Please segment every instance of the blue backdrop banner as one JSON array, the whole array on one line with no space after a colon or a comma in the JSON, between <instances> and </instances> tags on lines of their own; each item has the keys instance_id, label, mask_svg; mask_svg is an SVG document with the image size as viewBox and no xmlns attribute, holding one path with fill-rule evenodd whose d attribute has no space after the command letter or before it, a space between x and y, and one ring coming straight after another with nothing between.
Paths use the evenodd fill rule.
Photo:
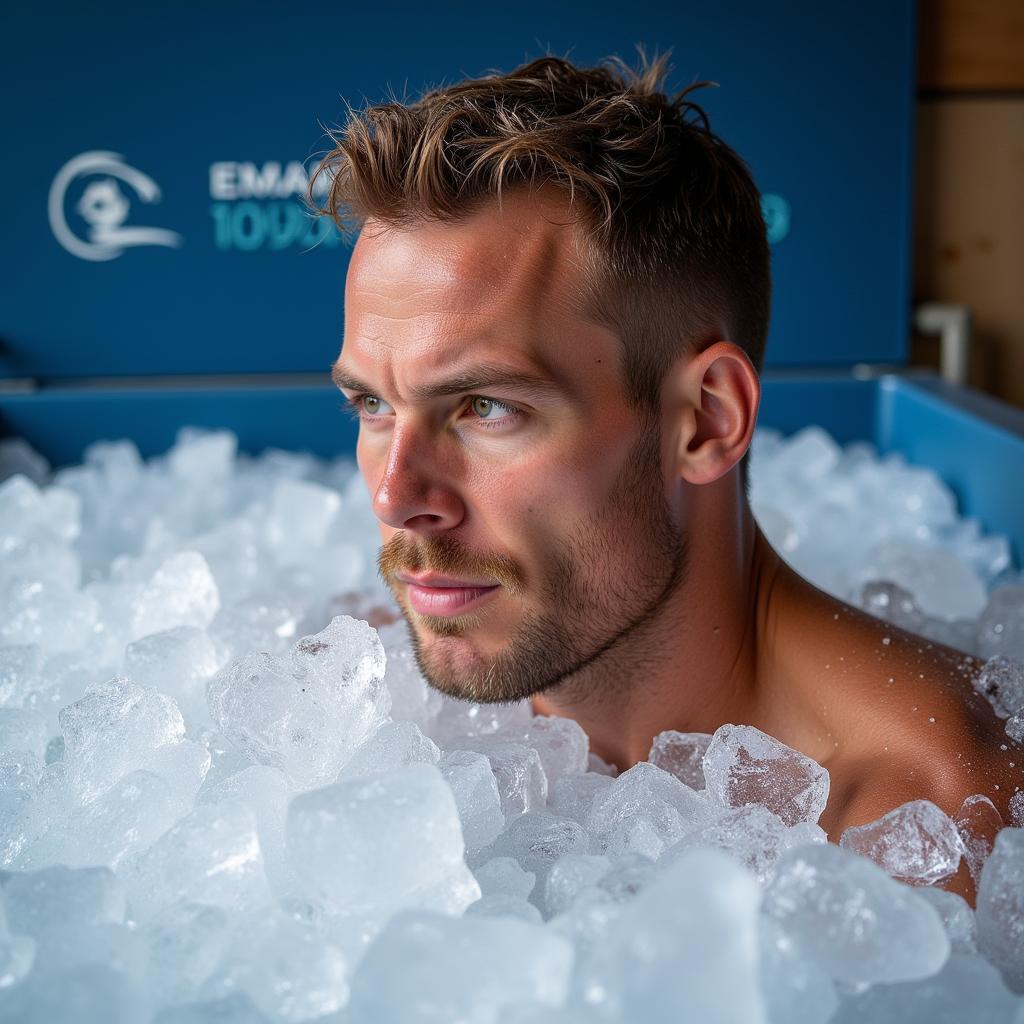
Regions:
<instances>
[{"instance_id":1,"label":"blue backdrop banner","mask_svg":"<svg viewBox=\"0 0 1024 1024\"><path fill-rule=\"evenodd\" d=\"M691 96L708 109L713 129L748 159L759 185L773 244L774 301L768 357L774 367L904 361L906 351L913 79L913 5L907 0L867 0L856 5L800 2L626 3L412 4L224 2L26 5L6 16L0 39L0 73L5 99L4 244L0 253L0 375L44 378L152 374L325 371L339 348L347 251L330 222L308 218L298 198L327 143L323 126L338 124L345 105L416 96L424 89L495 69L505 71L550 51L588 65L614 53L635 64L637 42L650 54L672 48L672 90L703 78L720 84Z\"/></svg>"}]
</instances>

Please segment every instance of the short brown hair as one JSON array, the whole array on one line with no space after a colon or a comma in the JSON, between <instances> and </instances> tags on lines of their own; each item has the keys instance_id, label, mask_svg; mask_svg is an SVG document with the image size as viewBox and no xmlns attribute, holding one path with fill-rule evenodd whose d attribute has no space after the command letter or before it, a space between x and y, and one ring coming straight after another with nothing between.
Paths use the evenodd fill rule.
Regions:
<instances>
[{"instance_id":1,"label":"short brown hair","mask_svg":"<svg viewBox=\"0 0 1024 1024\"><path fill-rule=\"evenodd\" d=\"M392 101L349 112L348 124L330 135L335 145L313 173L308 198L318 214L330 215L343 231L360 228L367 218L402 227L426 220L457 221L511 186L554 186L567 192L592 244L583 314L616 332L623 341L625 378L631 400L640 408L656 407L666 369L721 320L758 369L762 364L770 307L770 257L759 193L744 161L712 132L705 111L686 97L692 90L711 83L698 82L669 97L662 91L669 53L648 62L640 48L641 68L635 72L614 56L587 70L556 56L541 57L506 74L495 73L428 91L414 103ZM323 207L313 201L314 184L326 172L331 183Z\"/></svg>"}]
</instances>

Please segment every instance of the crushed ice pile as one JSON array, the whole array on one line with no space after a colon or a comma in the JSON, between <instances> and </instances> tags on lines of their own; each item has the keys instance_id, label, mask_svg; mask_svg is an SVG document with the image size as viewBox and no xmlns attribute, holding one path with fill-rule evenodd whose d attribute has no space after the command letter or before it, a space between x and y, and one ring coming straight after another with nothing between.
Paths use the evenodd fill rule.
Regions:
<instances>
[{"instance_id":1,"label":"crushed ice pile","mask_svg":"<svg viewBox=\"0 0 1024 1024\"><path fill-rule=\"evenodd\" d=\"M646 761L619 775L588 753L586 735L570 720L532 717L527 706L473 706L441 697L419 677L401 622L374 630L362 618L390 601L375 577L376 528L355 465L277 451L243 457L230 434L184 431L169 455L144 463L130 442L93 445L83 465L55 473L17 441L0 451L0 816L0 1020L178 1024L271 1022L533 1024L682 1020L703 1022L1024 1021L1024 827L1004 828L991 849L971 828L995 809L978 797L953 821L927 801L914 801L830 844L817 822L830 792L826 770L750 726L725 724L712 736L663 732ZM900 624L994 658L1003 704L1024 703L1024 680L1009 657L1024 657L1024 589L1004 541L957 517L952 496L933 474L810 429L788 440L761 432L753 464L754 507L770 538L799 569L826 588ZM964 857L979 883L978 911L939 887ZM1017 707L999 706L1001 716L1021 726Z\"/></svg>"}]
</instances>

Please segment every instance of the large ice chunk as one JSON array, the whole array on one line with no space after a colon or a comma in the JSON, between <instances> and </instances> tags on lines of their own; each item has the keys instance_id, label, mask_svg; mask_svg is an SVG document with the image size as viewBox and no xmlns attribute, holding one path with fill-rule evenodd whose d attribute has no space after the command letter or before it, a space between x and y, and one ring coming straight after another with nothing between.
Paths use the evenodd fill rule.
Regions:
<instances>
[{"instance_id":1,"label":"large ice chunk","mask_svg":"<svg viewBox=\"0 0 1024 1024\"><path fill-rule=\"evenodd\" d=\"M976 618L986 605L987 595L984 584L973 569L942 548L900 541L886 541L870 551L860 574L861 581L882 580L893 582L912 593L917 605L925 614L946 620Z\"/></svg>"},{"instance_id":2,"label":"large ice chunk","mask_svg":"<svg viewBox=\"0 0 1024 1024\"><path fill-rule=\"evenodd\" d=\"M206 632L194 626L180 626L175 628L143 637L129 644L124 653L122 673L135 682L173 696L187 723L208 719L205 693L205 681L219 669L218 657L212 641Z\"/></svg>"},{"instance_id":3,"label":"large ice chunk","mask_svg":"<svg viewBox=\"0 0 1024 1024\"><path fill-rule=\"evenodd\" d=\"M764 894L764 912L779 923L790 940L798 945L803 956L830 977L854 986L925 978L938 972L950 953L950 943L937 912L911 889L895 881L869 861L831 843L799 846L783 854L776 865L775 877Z\"/></svg>"},{"instance_id":4,"label":"large ice chunk","mask_svg":"<svg viewBox=\"0 0 1024 1024\"><path fill-rule=\"evenodd\" d=\"M508 827L492 844L489 852L496 857L512 857L527 871L535 875L541 890L545 884L548 871L559 858L571 854L590 854L590 837L579 823L567 818L561 818L548 811L537 810L529 812L513 820Z\"/></svg>"},{"instance_id":5,"label":"large ice chunk","mask_svg":"<svg viewBox=\"0 0 1024 1024\"><path fill-rule=\"evenodd\" d=\"M954 822L931 801L920 799L903 804L871 823L847 828L839 839L841 846L870 859L895 878L920 884L933 884L955 874L964 849Z\"/></svg>"},{"instance_id":6,"label":"large ice chunk","mask_svg":"<svg viewBox=\"0 0 1024 1024\"><path fill-rule=\"evenodd\" d=\"M699 733L686 733L673 730L668 730L657 735L654 739L649 757L650 762L673 775L694 790L703 790L705 786L703 767L703 760L712 738L711 734Z\"/></svg>"},{"instance_id":7,"label":"large ice chunk","mask_svg":"<svg viewBox=\"0 0 1024 1024\"><path fill-rule=\"evenodd\" d=\"M196 551L184 551L171 556L159 566L135 598L131 638L137 638L181 626L206 627L212 622L220 607L220 598L216 582L205 559Z\"/></svg>"},{"instance_id":8,"label":"large ice chunk","mask_svg":"<svg viewBox=\"0 0 1024 1024\"><path fill-rule=\"evenodd\" d=\"M452 793L436 767L422 763L347 780L294 798L288 810L287 845L292 864L322 898L339 910L386 915L403 906L424 906L458 912L481 895L463 860L464 846L458 812Z\"/></svg>"},{"instance_id":9,"label":"large ice chunk","mask_svg":"<svg viewBox=\"0 0 1024 1024\"><path fill-rule=\"evenodd\" d=\"M202 990L206 997L245 993L256 1007L271 1019L295 1023L320 1019L341 1009L348 1000L347 962L342 951L314 926L279 911L272 911L246 916L235 930L222 961Z\"/></svg>"},{"instance_id":10,"label":"large ice chunk","mask_svg":"<svg viewBox=\"0 0 1024 1024\"><path fill-rule=\"evenodd\" d=\"M978 653L986 658L1002 655L1024 663L1024 585L1005 585L994 590L984 611L977 624L977 635Z\"/></svg>"},{"instance_id":11,"label":"large ice chunk","mask_svg":"<svg viewBox=\"0 0 1024 1024\"><path fill-rule=\"evenodd\" d=\"M789 826L802 822L816 823L825 808L829 791L829 774L818 763L752 726L728 724L715 731L703 760L704 775L708 794L724 807L735 808L754 803L764 806Z\"/></svg>"},{"instance_id":12,"label":"large ice chunk","mask_svg":"<svg viewBox=\"0 0 1024 1024\"><path fill-rule=\"evenodd\" d=\"M218 673L206 685L210 712L221 731L255 761L281 769L302 788L333 780L354 751L384 720L388 711L388 694L383 685L384 653L375 632L365 622L338 616L319 634L302 638L295 644L288 658L259 653L250 654Z\"/></svg>"},{"instance_id":13,"label":"large ice chunk","mask_svg":"<svg viewBox=\"0 0 1024 1024\"><path fill-rule=\"evenodd\" d=\"M517 920L480 917L454 918L422 912L403 912L392 921L367 952L352 982L351 1019L379 1024L451 1024L456 1021L496 1023L503 1011L519 1005L562 1006L568 993L573 958L570 944L563 938L542 927Z\"/></svg>"},{"instance_id":14,"label":"large ice chunk","mask_svg":"<svg viewBox=\"0 0 1024 1024\"><path fill-rule=\"evenodd\" d=\"M711 817L710 808L704 799L673 776L647 762L640 762L613 780L612 784L595 794L585 825L598 846L593 852L615 854L634 851L656 859L665 848L686 834L705 824Z\"/></svg>"},{"instance_id":15,"label":"large ice chunk","mask_svg":"<svg viewBox=\"0 0 1024 1024\"><path fill-rule=\"evenodd\" d=\"M409 764L420 763L438 764L440 757L439 747L428 737L424 736L417 725L410 721L395 721L382 724L356 751L342 771L342 775L349 777L375 771L388 770Z\"/></svg>"},{"instance_id":16,"label":"large ice chunk","mask_svg":"<svg viewBox=\"0 0 1024 1024\"><path fill-rule=\"evenodd\" d=\"M157 911L177 903L190 902L236 910L267 902L270 896L263 865L255 818L246 806L228 801L199 807L173 827L146 851L125 862L124 876L134 917L149 918Z\"/></svg>"},{"instance_id":17,"label":"large ice chunk","mask_svg":"<svg viewBox=\"0 0 1024 1024\"><path fill-rule=\"evenodd\" d=\"M1024 664L1001 654L988 659L981 671L972 681L976 691L986 697L996 714L1003 719L1008 717L1024 706Z\"/></svg>"},{"instance_id":18,"label":"large ice chunk","mask_svg":"<svg viewBox=\"0 0 1024 1024\"><path fill-rule=\"evenodd\" d=\"M523 741L527 746L537 750L549 787L562 776L583 774L587 769L589 749L589 739L579 723L570 718L538 715L532 719L528 727L522 734Z\"/></svg>"},{"instance_id":19,"label":"large ice chunk","mask_svg":"<svg viewBox=\"0 0 1024 1024\"><path fill-rule=\"evenodd\" d=\"M490 843L502 830L505 820L497 784L489 759L484 755L474 751L464 750L454 750L445 754L439 764L442 775L450 787L457 805L467 852L474 852Z\"/></svg>"},{"instance_id":20,"label":"large ice chunk","mask_svg":"<svg viewBox=\"0 0 1024 1024\"><path fill-rule=\"evenodd\" d=\"M718 850L693 850L649 883L624 909L608 939L600 945L584 973L583 999L594 1007L595 1017L605 1006L615 1020L630 1021L693 1020L706 1024L766 1021L758 974L758 885L750 874Z\"/></svg>"},{"instance_id":21,"label":"large ice chunk","mask_svg":"<svg viewBox=\"0 0 1024 1024\"><path fill-rule=\"evenodd\" d=\"M89 802L107 790L128 772L138 769L156 770L155 762L164 748L182 743L185 735L184 722L173 698L144 688L125 678L116 678L97 687L61 711L59 718L64 740L64 762L67 767L68 781L83 802Z\"/></svg>"},{"instance_id":22,"label":"large ice chunk","mask_svg":"<svg viewBox=\"0 0 1024 1024\"><path fill-rule=\"evenodd\" d=\"M452 742L456 749L471 750L484 754L489 760L497 785L503 812L507 821L530 810L543 807L547 798L548 784L538 752L522 743L513 742L497 736L482 735L474 737L464 737Z\"/></svg>"},{"instance_id":23,"label":"large ice chunk","mask_svg":"<svg viewBox=\"0 0 1024 1024\"><path fill-rule=\"evenodd\" d=\"M1019 995L1024 995L1024 828L1005 828L996 837L992 853L984 865L977 897L978 947L1000 971L1007 985Z\"/></svg>"},{"instance_id":24,"label":"large ice chunk","mask_svg":"<svg viewBox=\"0 0 1024 1024\"><path fill-rule=\"evenodd\" d=\"M963 846L964 857L976 886L980 878L982 868L992 850L996 835L1005 824L998 810L989 798L982 794L975 794L966 798L958 811L954 820Z\"/></svg>"},{"instance_id":25,"label":"large ice chunk","mask_svg":"<svg viewBox=\"0 0 1024 1024\"><path fill-rule=\"evenodd\" d=\"M761 805L752 804L727 811L705 826L685 836L666 851L662 858L665 863L670 863L695 846L714 847L720 849L737 859L763 883L770 879L776 861L784 850L808 842L826 842L825 833L814 823L802 822L792 828L787 828L778 817Z\"/></svg>"}]
</instances>

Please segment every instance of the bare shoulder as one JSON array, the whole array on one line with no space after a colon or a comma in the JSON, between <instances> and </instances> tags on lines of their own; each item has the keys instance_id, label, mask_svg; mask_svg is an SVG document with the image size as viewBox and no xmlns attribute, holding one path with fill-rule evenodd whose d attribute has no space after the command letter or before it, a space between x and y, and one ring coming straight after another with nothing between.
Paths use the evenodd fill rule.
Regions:
<instances>
[{"instance_id":1,"label":"bare shoulder","mask_svg":"<svg viewBox=\"0 0 1024 1024\"><path fill-rule=\"evenodd\" d=\"M984 665L978 659L900 630L816 590L800 608L799 631L804 640L790 662L793 681L820 727L816 750L807 750L830 770L831 794L822 825L834 840L846 827L867 823L907 801L927 798L953 817L967 797L980 793L990 798L1007 822L1009 797L1024 787L1024 750L1006 736L1004 724L974 684Z\"/></svg>"}]
</instances>

